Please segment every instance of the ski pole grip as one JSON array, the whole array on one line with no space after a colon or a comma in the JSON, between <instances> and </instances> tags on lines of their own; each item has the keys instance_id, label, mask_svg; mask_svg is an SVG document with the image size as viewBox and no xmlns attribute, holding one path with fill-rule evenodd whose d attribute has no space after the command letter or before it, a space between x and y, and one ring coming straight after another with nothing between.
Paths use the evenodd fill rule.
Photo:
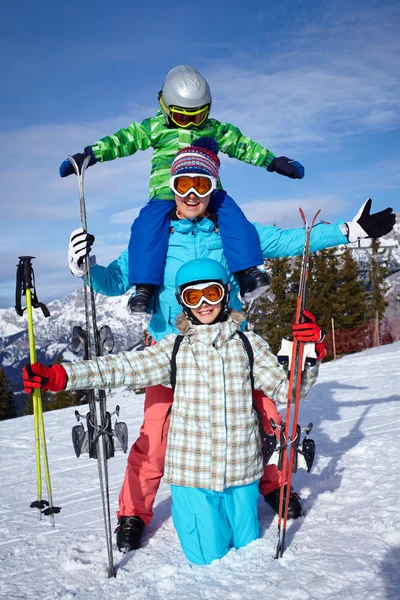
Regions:
<instances>
[{"instance_id":1,"label":"ski pole grip","mask_svg":"<svg viewBox=\"0 0 400 600\"><path fill-rule=\"evenodd\" d=\"M32 274L33 274L31 261L36 257L30 256L19 256L20 264L22 267L21 271L23 287L24 290L29 289L33 289L34 287L32 279Z\"/></svg>"}]
</instances>

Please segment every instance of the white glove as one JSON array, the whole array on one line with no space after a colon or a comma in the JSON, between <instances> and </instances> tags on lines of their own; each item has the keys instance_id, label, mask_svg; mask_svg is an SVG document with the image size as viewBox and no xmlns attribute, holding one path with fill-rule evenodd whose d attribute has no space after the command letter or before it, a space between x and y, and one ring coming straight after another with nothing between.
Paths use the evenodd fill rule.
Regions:
<instances>
[{"instance_id":1,"label":"white glove","mask_svg":"<svg viewBox=\"0 0 400 600\"><path fill-rule=\"evenodd\" d=\"M82 227L73 231L70 236L68 252L68 261L70 270L73 275L77 277L83 277L86 271L84 258L89 255L92 246L95 240L94 236L92 234L88 234ZM95 256L90 258L90 265L95 264Z\"/></svg>"},{"instance_id":2,"label":"white glove","mask_svg":"<svg viewBox=\"0 0 400 600\"><path fill-rule=\"evenodd\" d=\"M282 338L281 345L277 355L278 360L280 364L281 364L289 370L290 370L291 366L292 353L293 341L286 340L285 338ZM315 342L309 342L304 344L303 357L301 368L302 372L304 370L305 362L307 358L313 359L317 360L317 356L315 350Z\"/></svg>"},{"instance_id":3,"label":"white glove","mask_svg":"<svg viewBox=\"0 0 400 600\"><path fill-rule=\"evenodd\" d=\"M353 220L343 225L340 225L341 230L348 238L349 242L353 242L363 238L378 238L390 232L395 224L396 218L392 208L387 208L377 213L370 214L372 200L368 199L360 208Z\"/></svg>"}]
</instances>

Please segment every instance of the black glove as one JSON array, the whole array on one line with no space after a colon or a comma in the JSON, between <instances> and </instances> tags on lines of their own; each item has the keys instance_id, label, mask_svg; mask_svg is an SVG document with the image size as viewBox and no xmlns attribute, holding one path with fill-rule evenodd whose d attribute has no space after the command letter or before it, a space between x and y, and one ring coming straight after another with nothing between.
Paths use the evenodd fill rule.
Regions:
<instances>
[{"instance_id":1,"label":"black glove","mask_svg":"<svg viewBox=\"0 0 400 600\"><path fill-rule=\"evenodd\" d=\"M375 239L387 234L392 230L396 220L396 216L393 212L393 209L389 207L377 213L371 215L370 212L372 200L368 199L361 207L357 214L351 222L347 222L348 230L347 236L350 242L354 242L361 238L373 238Z\"/></svg>"},{"instance_id":2,"label":"black glove","mask_svg":"<svg viewBox=\"0 0 400 600\"><path fill-rule=\"evenodd\" d=\"M302 164L297 161L288 158L284 156L279 157L275 157L267 168L268 172L277 172L278 174L286 176L293 179L302 179L304 176L304 168Z\"/></svg>"},{"instance_id":3,"label":"black glove","mask_svg":"<svg viewBox=\"0 0 400 600\"><path fill-rule=\"evenodd\" d=\"M80 173L81 171L82 165L84 161L87 156L91 156L91 159L88 164L88 167L94 165L97 161L92 149L90 146L85 148L83 153L78 153L73 155L73 157L78 166ZM70 161L67 159L60 165L59 172L61 177L66 177L76 172L75 171Z\"/></svg>"}]
</instances>

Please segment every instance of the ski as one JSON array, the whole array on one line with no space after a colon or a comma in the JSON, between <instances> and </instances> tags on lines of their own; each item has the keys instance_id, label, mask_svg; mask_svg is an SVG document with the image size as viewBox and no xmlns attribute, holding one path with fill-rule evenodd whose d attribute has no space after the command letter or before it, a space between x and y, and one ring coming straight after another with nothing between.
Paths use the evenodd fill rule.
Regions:
<instances>
[{"instance_id":1,"label":"ski","mask_svg":"<svg viewBox=\"0 0 400 600\"><path fill-rule=\"evenodd\" d=\"M87 393L89 405L88 428L90 427L89 436L89 457L97 460L100 487L108 557L108 578L116 576L113 557L109 491L108 465L107 460L115 455L111 429L111 419L106 407L106 394L104 390L96 390L90 389ZM101 357L100 337L97 325L95 299L91 276L89 256L84 256L85 273L83 286L84 298L86 331L83 337L84 353L85 359L89 360L94 357ZM91 156L86 157L80 170L74 158L69 155L68 159L72 165L78 178L80 205L81 227L87 232L86 209L84 191L84 175Z\"/></svg>"},{"instance_id":2,"label":"ski","mask_svg":"<svg viewBox=\"0 0 400 600\"><path fill-rule=\"evenodd\" d=\"M82 454L88 452L90 457L96 456L95 439L97 434L91 420L91 415L90 411L85 415L80 414L79 411L75 410L75 416L78 422L72 429L72 443L77 459ZM111 433L115 450L122 450L126 455L128 448L128 429L126 423L118 420L120 409L118 404L112 413L107 412L107 422L111 423L112 416L116 415L116 419L114 424L111 428ZM79 354L83 350L83 358L87 360L87 332L80 326L73 326L70 348L75 354ZM98 331L100 350L100 355L103 356L112 352L114 348L114 341L111 329L108 325L104 325ZM86 431L81 420L86 420Z\"/></svg>"},{"instance_id":3,"label":"ski","mask_svg":"<svg viewBox=\"0 0 400 600\"><path fill-rule=\"evenodd\" d=\"M292 347L285 425L281 430L280 452L282 473L280 492L278 519L277 545L275 555L276 559L282 556L285 549L285 541L291 484L294 462L299 450L299 438L301 430L298 425L298 420L304 349L305 344L294 339ZM309 226L303 210L299 209L304 224L305 238L302 256L300 278L296 309L295 324L300 324L302 317L302 313L305 307L309 268L311 233L320 211L319 209ZM312 445L306 443L306 452L311 465L314 457ZM289 436L290 429L291 407L294 393L294 412L292 420L292 432ZM312 423L306 428L306 432L311 431Z\"/></svg>"}]
</instances>

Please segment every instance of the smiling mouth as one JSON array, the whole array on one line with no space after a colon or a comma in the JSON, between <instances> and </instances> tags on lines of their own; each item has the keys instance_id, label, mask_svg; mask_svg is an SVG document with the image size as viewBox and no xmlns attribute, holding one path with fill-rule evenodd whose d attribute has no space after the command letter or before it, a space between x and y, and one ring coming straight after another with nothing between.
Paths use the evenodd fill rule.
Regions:
<instances>
[{"instance_id":1,"label":"smiling mouth","mask_svg":"<svg viewBox=\"0 0 400 600\"><path fill-rule=\"evenodd\" d=\"M186 206L190 207L194 207L199 205L200 203L200 201L195 200L191 201L189 200L185 200L184 202Z\"/></svg>"},{"instance_id":2,"label":"smiling mouth","mask_svg":"<svg viewBox=\"0 0 400 600\"><path fill-rule=\"evenodd\" d=\"M212 314L212 313L214 309L212 308L208 309L205 309L199 310L199 314L203 316L210 314Z\"/></svg>"}]
</instances>

